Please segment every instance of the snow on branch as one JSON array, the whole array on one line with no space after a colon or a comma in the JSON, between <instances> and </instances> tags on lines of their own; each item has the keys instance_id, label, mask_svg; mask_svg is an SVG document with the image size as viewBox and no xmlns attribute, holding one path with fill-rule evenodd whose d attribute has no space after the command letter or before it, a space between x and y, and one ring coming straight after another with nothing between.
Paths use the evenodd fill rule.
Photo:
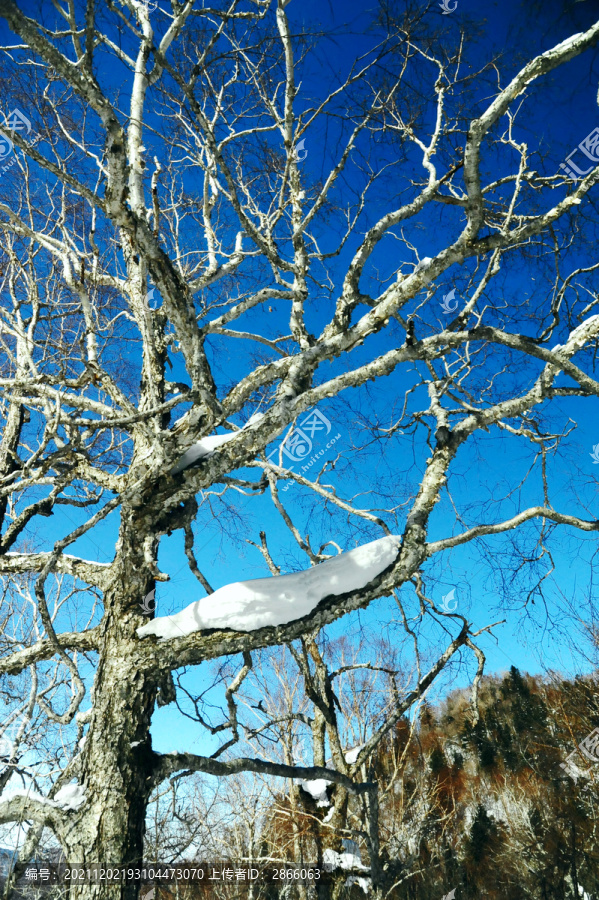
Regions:
<instances>
[{"instance_id":1,"label":"snow on branch","mask_svg":"<svg viewBox=\"0 0 599 900\"><path fill-rule=\"evenodd\" d=\"M11 800L22 797L29 803L36 803L57 809L77 811L85 801L85 792L83 787L75 781L60 788L53 799L48 798L34 791L20 790L12 790L10 789L2 794L2 800Z\"/></svg>"},{"instance_id":2,"label":"snow on branch","mask_svg":"<svg viewBox=\"0 0 599 900\"><path fill-rule=\"evenodd\" d=\"M63 823L62 816L64 812L77 811L84 805L86 798L84 788L76 782L63 786L56 793L53 799L44 796L34 791L9 789L4 791L0 799L0 823L17 822L29 820L50 826L54 831L58 831Z\"/></svg>"},{"instance_id":3,"label":"snow on branch","mask_svg":"<svg viewBox=\"0 0 599 900\"><path fill-rule=\"evenodd\" d=\"M211 775L227 777L242 772L253 772L274 777L295 779L304 784L319 780L340 785L357 796L377 789L375 782L356 782L339 771L322 766L309 766L289 765L256 758L242 757L225 761L186 752L180 753L156 754L156 759L151 778L153 786L157 786L165 779L176 773L204 772Z\"/></svg>"},{"instance_id":4,"label":"snow on branch","mask_svg":"<svg viewBox=\"0 0 599 900\"><path fill-rule=\"evenodd\" d=\"M220 446L232 440L248 427L258 423L263 418L263 414L259 413L255 413L241 429L232 433L222 435L216 434L205 437L196 442L184 453L180 459L172 469L171 474L176 475L192 465L199 460L209 457Z\"/></svg>"},{"instance_id":5,"label":"snow on branch","mask_svg":"<svg viewBox=\"0 0 599 900\"><path fill-rule=\"evenodd\" d=\"M230 628L239 631L250 631L269 626L282 625L308 615L325 597L341 595L364 588L395 561L402 540L397 536L391 535L369 543L301 572L233 583L220 588L209 596L196 601L172 616L158 617L137 629L138 636L142 638L155 634L160 640L184 636L201 630Z\"/></svg>"}]
</instances>

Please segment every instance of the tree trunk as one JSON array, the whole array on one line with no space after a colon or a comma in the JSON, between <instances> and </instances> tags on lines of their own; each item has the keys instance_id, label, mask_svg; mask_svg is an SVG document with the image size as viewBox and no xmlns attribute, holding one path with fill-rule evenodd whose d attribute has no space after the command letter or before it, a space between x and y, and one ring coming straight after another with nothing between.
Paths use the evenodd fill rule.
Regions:
<instances>
[{"instance_id":1,"label":"tree trunk","mask_svg":"<svg viewBox=\"0 0 599 900\"><path fill-rule=\"evenodd\" d=\"M151 778L154 755L151 747L150 724L156 696L156 685L142 663L136 629L139 625L140 603L152 587L138 534L136 542L130 542L127 553L120 541L121 574L110 593L105 596L106 628L101 645L93 695L93 710L82 754L82 763L79 781L85 787L86 801L79 811L74 813L61 839L67 862L86 868L99 865L110 867L137 867L142 862L146 809L152 787ZM137 884L97 884L71 885L70 898L81 900L92 898L117 898L136 900L139 888Z\"/></svg>"}]
</instances>

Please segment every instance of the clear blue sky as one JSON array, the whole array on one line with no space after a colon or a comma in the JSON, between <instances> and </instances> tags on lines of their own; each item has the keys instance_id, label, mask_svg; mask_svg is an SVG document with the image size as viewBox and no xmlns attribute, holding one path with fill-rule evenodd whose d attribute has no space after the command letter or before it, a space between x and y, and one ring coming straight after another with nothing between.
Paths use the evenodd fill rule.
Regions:
<instances>
[{"instance_id":1,"label":"clear blue sky","mask_svg":"<svg viewBox=\"0 0 599 900\"><path fill-rule=\"evenodd\" d=\"M524 608L527 578L511 578L507 561L510 536L488 539L484 553L473 545L436 559L424 570L431 595L436 600L455 587L458 608L479 627L506 616L495 608L510 598L509 623L495 630L498 640L482 639L490 671L504 670L513 664L529 672L542 671L539 644L545 663L567 672L578 671L584 662L572 656L560 629L572 634L573 625L562 617L547 627L542 598ZM403 490L414 489L428 452L421 440L399 435L386 446L384 458L374 450L357 454L353 449L364 442L375 415L386 426L415 377L399 371L372 388L354 392L318 407L333 425L330 437L341 434L334 448L348 457L326 480L336 484L344 497L361 491L357 505L370 507L369 491L388 487L401 503ZM591 0L574 4L460 1L453 14L443 17L434 3L423 15L446 33L448 45L455 44L462 25L471 39L465 62L473 68L496 53L503 87L526 59L590 25L598 8ZM225 498L232 508L226 513L216 498L213 513L202 509L196 527L196 556L212 587L268 574L259 552L244 540L259 541L258 532L265 529L273 556L286 572L307 566L267 498L249 499L231 492ZM535 88L516 129L516 138L543 154L537 165L540 172L555 173L560 162L599 122L597 95L599 76L596 54L592 51L545 79L537 97ZM516 499L503 500L509 486L525 475L532 458L529 448L494 430L460 453L450 484L453 497L464 511L471 505L483 522L541 500L539 475L535 475ZM294 28L322 26L324 54L307 55L301 89L308 97L319 93L321 81L346 72L352 60L376 43L379 34L369 26L372 9L354 0L343 4L293 0L287 9ZM596 472L589 452L599 441L598 401L569 401L554 409L556 432L570 419L577 424L557 459L549 461L555 507L588 517L596 510ZM544 586L549 603L558 593L583 598L588 588L595 538L565 533L551 545L556 571ZM301 532L312 531L315 547L331 538L345 549L382 535L379 530L350 527L338 511L319 518L300 488L294 486L283 495ZM157 607L159 615L175 612L204 593L188 570L180 532L162 541L159 564L171 581L157 586ZM520 318L512 325L525 331L533 326L530 317L544 273L543 260L530 260L529 264L507 267L491 293L498 305L502 294L521 299ZM180 717L173 705L156 711L153 732L155 750L183 749L198 738L199 728ZM421 256L432 256L443 246L455 220L445 208L405 229ZM326 174L337 149L334 123L329 130L317 126L306 137L305 175L314 181ZM89 559L111 560L118 527L118 513L113 515L70 549ZM31 533L43 548L83 519L81 511L61 509ZM375 630L387 600L359 614L344 618L330 627L333 636L360 623ZM248 370L249 348L239 347L239 355L214 371L221 387ZM319 332L331 310L331 297L316 291L307 315L308 327ZM431 539L447 535L454 526L454 511L445 497L431 521ZM375 192L367 222L381 214L393 200L393 181L385 181ZM403 260L392 243L383 243L375 261L389 277ZM451 279L438 287L438 295L465 285L465 272L451 272ZM363 349L362 358L387 348L392 337L380 337ZM489 96L490 83L486 81L472 99L477 113ZM355 244L349 243L333 271L338 277ZM100 72L102 84L117 84L118 73ZM400 531L406 515L401 509L389 526ZM176 356L171 379L185 378ZM264 310L248 316L247 323L263 323ZM201 668L189 683L204 684L206 676ZM417 390L413 396L414 409L425 402ZM465 683L465 672L455 672L455 684ZM584 260L584 252L570 255L572 264ZM502 163L494 158L488 163L498 171ZM341 362L328 371L340 371ZM194 743L196 752L206 745ZM332 449L323 458L334 458Z\"/></svg>"}]
</instances>

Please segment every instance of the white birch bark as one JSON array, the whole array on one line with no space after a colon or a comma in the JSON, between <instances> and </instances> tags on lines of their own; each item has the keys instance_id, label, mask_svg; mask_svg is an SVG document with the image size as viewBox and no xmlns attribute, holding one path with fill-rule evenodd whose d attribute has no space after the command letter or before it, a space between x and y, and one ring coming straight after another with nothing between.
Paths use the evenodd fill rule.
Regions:
<instances>
[{"instance_id":1,"label":"white birch bark","mask_svg":"<svg viewBox=\"0 0 599 900\"><path fill-rule=\"evenodd\" d=\"M14 134L20 182L0 180L0 237L4 262L1 318L0 576L35 578L35 615L40 634L2 650L0 677L57 662L73 687L70 702L60 713L41 692L34 699L49 720L68 727L80 710L86 686L77 669L78 653L95 653L97 665L84 746L67 766L85 790L85 804L72 810L24 797L0 800L0 823L25 819L54 830L70 862L128 864L142 857L145 813L152 789L183 770L226 776L242 770L282 777L325 778L338 787L340 822L349 796L363 797L375 821L376 797L360 768L387 732L465 647L478 653L468 621L457 614L436 657L421 673L350 767L345 764L323 673L318 691L320 741L326 726L333 751L333 769L316 753L314 767L253 758L212 759L188 752L161 756L152 750L150 727L154 705L174 699L173 670L240 653L245 666L227 693L227 728L238 738L236 694L251 665L251 652L300 639L406 584L415 584L425 614L444 615L423 593L421 574L434 554L535 521L590 533L599 526L566 508L554 509L547 495L510 517L447 527L445 535L429 539L429 523L460 452L480 432L496 427L546 449L551 438L531 431L531 419L545 404L563 397L597 398L599 385L589 360L599 334L594 294L566 318L564 296L577 279L599 268L599 261L557 278L549 325L532 337L484 313L484 292L522 246L536 239L550 243L551 231L579 209L599 180L599 166L563 192L563 176L542 176L528 167L528 149L495 127L513 115L527 88L595 45L599 23L530 61L471 123L464 148L442 165L453 127L447 97L452 81L442 61L422 56L436 70L431 86L432 133L403 117L402 90L409 76L408 57L399 53L391 85L377 87L377 59L351 65L348 78L308 107L303 101L292 5L281 0L205 7L193 2L152 5L126 0L83 13L70 3L54 5L54 26L36 20L10 0L0 0L0 16L15 35L11 52L43 84L46 120L31 102L36 141ZM396 559L362 588L328 596L302 619L250 631L199 631L162 641L138 638L144 598L169 576L158 568L161 536L182 530L191 571L211 591L194 551L192 527L200 498L223 489L269 495L311 565L326 559L295 526L276 485L294 482L357 521L389 534L392 511L369 510L321 482L266 460L265 449L318 402L419 367L431 402L409 424L426 420L430 440L419 460L423 474L413 486ZM382 173L369 173L344 211L347 227L322 250L319 237L369 128L421 153L421 183L411 182L405 201L363 222L371 185ZM325 175L315 184L297 150L301 141L315 154L311 130L357 85L362 104ZM102 598L101 619L78 631L56 631L48 599L57 577L77 578ZM460 208L465 219L438 254L421 259L400 229L441 204ZM529 378L508 397L495 390L495 371L477 388L477 353L509 349ZM422 310L436 288L469 264L469 294L453 321L436 322ZM66 506L87 510L84 521L44 550L27 546L28 527ZM110 560L85 560L68 550L114 512L119 516L118 540ZM489 145L518 150L512 175L490 182L481 174ZM264 356L231 386L221 375L238 346L255 342ZM320 334L311 334L309 302L321 284L331 284L333 302ZM73 888L72 897L137 897L136 886ZM396 237L396 278L375 280L380 253ZM101 76L107 58L126 75L117 101ZM253 155L268 146L273 158L255 178ZM199 444L195 465L178 472L182 455ZM274 577L280 571L261 536L259 547ZM247 110L236 87L243 82L258 114ZM353 248L342 274L329 260L344 260L346 244ZM374 891L381 890L372 832ZM162 299L160 309L147 308L151 289ZM206 451L203 439L232 436ZM200 185L196 197L186 183L190 171ZM174 358L185 380L170 381ZM153 165L144 144L159 145ZM273 307L285 329L269 324ZM537 193L538 206L527 205L528 190ZM244 466L255 480L236 474Z\"/></svg>"}]
</instances>

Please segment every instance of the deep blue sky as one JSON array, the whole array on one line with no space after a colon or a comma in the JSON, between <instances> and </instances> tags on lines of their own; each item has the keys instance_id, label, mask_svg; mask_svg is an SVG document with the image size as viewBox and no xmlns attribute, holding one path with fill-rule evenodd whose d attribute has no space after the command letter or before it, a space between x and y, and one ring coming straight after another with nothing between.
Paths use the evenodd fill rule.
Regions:
<instances>
[{"instance_id":1,"label":"deep blue sky","mask_svg":"<svg viewBox=\"0 0 599 900\"><path fill-rule=\"evenodd\" d=\"M446 30L448 46L456 43L461 26L470 38L464 64L475 68L495 54L504 87L526 59L592 24L599 10L594 0L585 0L567 7L562 3L476 2L459 0L456 12L443 17L435 3L424 14L424 25ZM545 156L536 166L549 175L565 157L599 122L597 103L599 69L595 52L588 53L544 79L541 89L534 88L516 130L517 138ZM267 499L227 498L243 518L227 520L216 501L214 515L200 513L196 530L196 555L212 587L267 574L261 557L244 539L257 540L260 529L266 530L273 555L287 572L306 565ZM322 27L324 52L307 57L301 88L308 97L319 93L321 82L346 72L353 58L367 51L378 38L370 27L372 6L353 2L340 4L293 0L287 8L294 29ZM506 599L507 559L509 538L495 537L487 541L488 557L472 546L433 560L426 571L431 594L436 600L455 587L458 606L479 628L506 615L493 609ZM504 670L512 664L531 672L542 671L539 644L545 663L566 672L579 671L583 661L572 657L559 628L571 631L572 624L561 618L546 628L540 597L525 611L523 580L510 580L507 589L513 607L507 624L497 629L498 645L490 638L480 639L488 656L488 671ZM595 501L595 472L589 451L599 440L597 400L565 402L554 412L561 428L570 417L577 425L558 458L550 463L554 504L565 511L591 515ZM483 435L459 455L451 483L453 496L463 508L471 502L497 502L527 469L532 459L528 448L495 431ZM385 422L413 379L399 371L368 392L358 392L318 407L332 421L332 435L342 434L334 448L352 457L352 447L364 441L371 405ZM383 486L397 475L398 490L405 479L414 487L427 455L422 446L414 452L410 437L399 437L388 445L384 460L374 453L362 456L354 468L330 477L344 495L364 491L357 505L370 506L368 492L373 482ZM582 598L588 587L588 563L595 548L592 537L565 534L552 548L557 569L546 588L549 598L557 592ZM180 533L162 541L159 562L171 581L157 586L158 614L177 611L204 593L187 568ZM300 489L294 486L284 496L302 533L310 528L321 540L337 539L346 550L365 539L381 536L375 529L363 534L347 529L342 515L317 519L301 499ZM496 300L501 291L523 301L517 326L523 330L534 327L525 304L536 302L539 274L531 267L507 266L494 290ZM156 750L183 749L201 733L171 706L156 712L153 733ZM421 256L433 256L445 243L453 225L452 211L437 211L406 230ZM317 126L306 138L305 175L316 180L327 171L336 150L335 134ZM70 549L88 558L106 561L112 559L119 518L115 514ZM356 616L346 617L329 628L332 637L362 625L375 631L388 614L388 601L382 601ZM80 511L62 509L32 534L45 546L83 519ZM222 385L247 371L248 347L235 347L240 353L215 373ZM444 499L431 521L431 539L449 534L455 520L451 505ZM331 308L325 295L312 300L306 321L314 331L321 329ZM400 262L392 245L383 243L375 261L389 278ZM371 219L387 209L392 182L382 182L368 215ZM518 498L521 505L540 501L538 474ZM438 297L454 286L459 294L466 274L452 271L448 280L438 286ZM121 77L117 71L100 70L101 83L114 87ZM490 83L486 81L475 96L476 114L489 96ZM373 355L372 347L388 348L387 339L375 338L358 359ZM351 242L335 267L338 275L352 250ZM265 313L257 311L246 322L261 327ZM517 506L508 501L501 505L502 515L509 515ZM204 684L205 674L200 670L188 684ZM184 375L175 356L172 380ZM505 161L490 157L489 164L497 172ZM456 672L454 684L465 683L465 672ZM396 523L400 530L405 515L399 510ZM273 318L284 328L282 311ZM423 403L422 395L415 393L414 403ZM205 749L201 741L189 749Z\"/></svg>"}]
</instances>

